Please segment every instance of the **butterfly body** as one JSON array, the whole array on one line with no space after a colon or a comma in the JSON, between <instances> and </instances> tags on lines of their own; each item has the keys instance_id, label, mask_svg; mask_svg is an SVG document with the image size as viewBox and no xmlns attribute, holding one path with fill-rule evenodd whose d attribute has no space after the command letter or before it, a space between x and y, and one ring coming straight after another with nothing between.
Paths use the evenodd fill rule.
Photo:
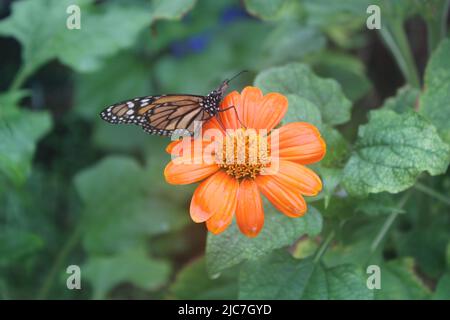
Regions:
<instances>
[{"instance_id":1,"label":"butterfly body","mask_svg":"<svg viewBox=\"0 0 450 320\"><path fill-rule=\"evenodd\" d=\"M101 118L106 121L113 124L134 124L142 127L147 133L152 134L169 136L178 131L183 134L188 134L193 135L195 130L194 126L196 122L204 122L217 115L220 110L220 104L227 89L229 80L225 80L218 88L205 96L186 94L171 94L140 97L114 104L104 109L100 114Z\"/></svg>"}]
</instances>

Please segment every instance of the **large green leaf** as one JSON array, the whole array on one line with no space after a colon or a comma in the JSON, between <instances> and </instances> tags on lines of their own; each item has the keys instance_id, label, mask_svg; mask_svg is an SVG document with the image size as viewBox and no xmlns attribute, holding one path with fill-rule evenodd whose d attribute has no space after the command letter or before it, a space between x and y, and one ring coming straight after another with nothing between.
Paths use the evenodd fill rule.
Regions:
<instances>
[{"instance_id":1,"label":"large green leaf","mask_svg":"<svg viewBox=\"0 0 450 320\"><path fill-rule=\"evenodd\" d=\"M283 123L298 122L307 122L312 124L321 129L322 125L322 119L321 115L320 110L314 103L309 100L294 94L288 94L287 96L289 103L289 109L287 113L283 119Z\"/></svg>"},{"instance_id":2,"label":"large green leaf","mask_svg":"<svg viewBox=\"0 0 450 320\"><path fill-rule=\"evenodd\" d=\"M308 66L298 63L292 63L281 67L276 67L265 70L258 74L254 82L256 86L262 89L265 93L270 92L278 92L282 94L293 94L311 101L321 110L323 122L333 125L345 123L350 119L351 102L345 97L339 84L334 79L323 79L315 75Z\"/></svg>"},{"instance_id":3,"label":"large green leaf","mask_svg":"<svg viewBox=\"0 0 450 320\"><path fill-rule=\"evenodd\" d=\"M24 63L24 73L28 75L51 59L57 58L63 63L79 71L91 71L101 66L102 59L115 53L121 49L129 47L133 44L138 33L151 23L150 13L137 6L124 6L110 5L102 7L100 13L90 0L27 0L14 3L11 16L0 23L0 34L17 38L21 43L23 47L22 55ZM69 16L65 10L71 5L79 5L81 12L81 29L70 29L66 27L66 20Z\"/></svg>"},{"instance_id":4,"label":"large green leaf","mask_svg":"<svg viewBox=\"0 0 450 320\"><path fill-rule=\"evenodd\" d=\"M420 98L420 112L431 120L446 141L450 143L450 59L448 58L450 55L450 40L448 39L443 41L433 54L426 68L425 77L424 92Z\"/></svg>"},{"instance_id":5,"label":"large green leaf","mask_svg":"<svg viewBox=\"0 0 450 320\"><path fill-rule=\"evenodd\" d=\"M311 236L316 235L321 231L322 225L322 218L319 212L314 208L310 206L305 216L297 218L289 218L276 211L271 207L265 209L265 222L264 227L258 237L252 238L248 238L242 234L234 223L220 235L215 235L209 234L207 240L206 255L208 271L211 275L215 275L228 268L248 259L255 259L275 249L293 244L295 240L306 234Z\"/></svg>"},{"instance_id":6,"label":"large green leaf","mask_svg":"<svg viewBox=\"0 0 450 320\"><path fill-rule=\"evenodd\" d=\"M419 277L414 268L414 260L410 258L405 258L397 260L389 261L381 266L381 289L375 290L375 298L384 300L403 299L401 300L410 299L424 299L430 296L430 290L427 288Z\"/></svg>"},{"instance_id":7,"label":"large green leaf","mask_svg":"<svg viewBox=\"0 0 450 320\"><path fill-rule=\"evenodd\" d=\"M396 96L388 98L383 104L382 108L392 110L398 113L402 113L411 110L416 109L417 107L420 90L409 86L404 86L397 91Z\"/></svg>"},{"instance_id":8,"label":"large green leaf","mask_svg":"<svg viewBox=\"0 0 450 320\"><path fill-rule=\"evenodd\" d=\"M187 216L176 203L167 201L159 197L149 195L152 187L151 180L147 172L132 159L125 157L110 157L103 160L98 164L79 173L75 178L75 185L77 190L86 206L84 211L85 227L83 235L83 244L89 252L109 253L128 249L140 243L147 237L164 233L180 228L187 222Z\"/></svg>"},{"instance_id":9,"label":"large green leaf","mask_svg":"<svg viewBox=\"0 0 450 320\"><path fill-rule=\"evenodd\" d=\"M235 269L228 270L222 274L217 278L211 279L207 277L206 262L204 258L200 258L190 263L178 273L175 280L170 289L170 291L175 298L180 299L198 300L215 299L236 299L238 290L237 285L237 273Z\"/></svg>"},{"instance_id":10,"label":"large green leaf","mask_svg":"<svg viewBox=\"0 0 450 320\"><path fill-rule=\"evenodd\" d=\"M285 299L289 300L306 299L322 300L327 299L373 299L373 292L366 287L366 278L361 270L355 266L349 264L328 268L322 265L313 263L311 259L300 260L294 259L287 253L278 251L254 261L248 261L241 270L239 282L239 299Z\"/></svg>"},{"instance_id":11,"label":"large green leaf","mask_svg":"<svg viewBox=\"0 0 450 320\"><path fill-rule=\"evenodd\" d=\"M170 269L168 262L149 258L144 249L138 248L130 250L117 255L109 256L95 256L90 258L85 265L81 266L81 273L90 283L93 289L93 299L100 299L105 298L107 293L116 286L123 283L130 283L145 290L153 290L159 288L168 280Z\"/></svg>"},{"instance_id":12,"label":"large green leaf","mask_svg":"<svg viewBox=\"0 0 450 320\"><path fill-rule=\"evenodd\" d=\"M376 193L385 191L396 193L411 187L420 173L426 171L433 175L443 174L446 170L449 162L449 146L441 140L434 126L417 113L409 112L400 115L390 110L371 111L369 123L360 127L358 133L358 138L352 155L345 167L343 183L348 192L354 195L365 195L369 193Z\"/></svg>"},{"instance_id":13,"label":"large green leaf","mask_svg":"<svg viewBox=\"0 0 450 320\"><path fill-rule=\"evenodd\" d=\"M43 137L50 129L52 125L51 116L46 112L34 112L5 105L0 105L0 173L7 177L16 184L21 184L25 181L29 174L31 169L31 163L35 150L37 141Z\"/></svg>"}]
</instances>

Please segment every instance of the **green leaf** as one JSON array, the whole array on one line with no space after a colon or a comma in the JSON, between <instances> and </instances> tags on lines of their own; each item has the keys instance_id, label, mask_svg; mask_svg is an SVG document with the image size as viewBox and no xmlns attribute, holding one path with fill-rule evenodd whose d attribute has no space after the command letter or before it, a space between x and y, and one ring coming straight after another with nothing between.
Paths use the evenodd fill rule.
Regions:
<instances>
[{"instance_id":1,"label":"green leaf","mask_svg":"<svg viewBox=\"0 0 450 320\"><path fill-rule=\"evenodd\" d=\"M382 108L394 111L397 113L403 113L415 109L417 105L420 92L419 89L408 86L404 86L398 90L396 96L388 98L383 104Z\"/></svg>"},{"instance_id":2,"label":"green leaf","mask_svg":"<svg viewBox=\"0 0 450 320\"><path fill-rule=\"evenodd\" d=\"M331 2L326 0L303 0L304 6L308 16L308 23L314 25L321 26L325 26L329 25L336 26L343 24L349 24L356 19L360 25L364 22L367 16L366 11L367 7L371 4L370 0L358 0L336 1Z\"/></svg>"},{"instance_id":3,"label":"green leaf","mask_svg":"<svg viewBox=\"0 0 450 320\"><path fill-rule=\"evenodd\" d=\"M127 199L126 195L137 194L142 194L146 183L143 169L131 158L123 156L111 156L102 160L93 166L80 172L75 178L75 186L82 199L87 205L104 206L113 207Z\"/></svg>"},{"instance_id":4,"label":"green leaf","mask_svg":"<svg viewBox=\"0 0 450 320\"><path fill-rule=\"evenodd\" d=\"M369 216L387 215L394 212L399 213L405 213L405 210L398 208L398 201L395 200L391 194L387 193L380 193L378 194L370 194L367 198L361 199L358 203L356 207L356 211L361 212Z\"/></svg>"},{"instance_id":5,"label":"green leaf","mask_svg":"<svg viewBox=\"0 0 450 320\"><path fill-rule=\"evenodd\" d=\"M267 20L274 20L279 19L283 12L290 0L274 0L270 1L260 0L244 0L245 5L247 10L250 14L262 19Z\"/></svg>"},{"instance_id":6,"label":"green leaf","mask_svg":"<svg viewBox=\"0 0 450 320\"><path fill-rule=\"evenodd\" d=\"M146 171L133 160L126 157L110 157L103 160L96 165L81 172L75 177L75 185L77 190L86 206L84 210L84 217L85 228L83 236L83 243L86 249L90 252L110 253L125 250L141 243L145 238L175 230L185 225L188 220L187 216L177 203L158 197L149 195L152 188L151 180Z\"/></svg>"},{"instance_id":7,"label":"green leaf","mask_svg":"<svg viewBox=\"0 0 450 320\"><path fill-rule=\"evenodd\" d=\"M352 0L340 1L314 0L301 0L306 14L306 24L318 27L326 33L329 38L339 46L348 49L362 46L365 40L359 33L367 18L366 9L374 1L368 0Z\"/></svg>"},{"instance_id":8,"label":"green leaf","mask_svg":"<svg viewBox=\"0 0 450 320\"><path fill-rule=\"evenodd\" d=\"M403 300L416 299L424 299L429 297L430 293L429 289L422 282L414 269L414 260L411 258L404 258L396 260L390 261L380 266L381 270L381 289L375 291L375 299L390 300L399 299Z\"/></svg>"},{"instance_id":9,"label":"green leaf","mask_svg":"<svg viewBox=\"0 0 450 320\"><path fill-rule=\"evenodd\" d=\"M235 223L234 223L221 234L217 235L208 234L206 250L206 259L209 274L214 275L247 259L255 259L273 250L293 244L294 241L306 234L312 236L316 235L321 231L322 225L322 218L319 212L310 205L308 211L303 217L295 218L289 218L276 211L271 207L265 209L265 223L263 229L257 238L248 238L241 233Z\"/></svg>"},{"instance_id":10,"label":"green leaf","mask_svg":"<svg viewBox=\"0 0 450 320\"><path fill-rule=\"evenodd\" d=\"M319 108L321 112L323 121L328 124L335 125L347 122L350 118L351 103L344 95L339 84L334 79L323 79L318 77L312 72L308 66L297 63L292 63L284 66L267 69L258 74L254 82L256 86L262 89L265 93L270 92L278 92L285 95L294 94L302 98L309 100Z\"/></svg>"},{"instance_id":11,"label":"green leaf","mask_svg":"<svg viewBox=\"0 0 450 320\"><path fill-rule=\"evenodd\" d=\"M239 285L240 290L239 295L239 299L284 299L288 300L307 299L321 300L328 299L332 300L353 299L373 299L373 294L366 286L366 278L360 269L352 265L342 265L331 268L327 268L319 264L314 264L310 259L298 260L291 257L288 253L278 251L254 261L248 261L241 270Z\"/></svg>"},{"instance_id":12,"label":"green leaf","mask_svg":"<svg viewBox=\"0 0 450 320\"><path fill-rule=\"evenodd\" d=\"M129 249L143 242L146 238L178 230L185 226L189 221L187 212L175 204L154 197L146 199L140 198L130 198L130 202L123 205L119 205L113 210L109 210L109 213L100 214L100 209L96 212L95 208L89 207L85 215L89 215L86 221L86 227L83 242L86 249L90 252L115 252Z\"/></svg>"},{"instance_id":13,"label":"green leaf","mask_svg":"<svg viewBox=\"0 0 450 320\"><path fill-rule=\"evenodd\" d=\"M425 71L424 92L420 98L420 112L431 120L431 121L437 128L445 141L450 142L450 122L447 120L450 119L450 59L447 58L450 56L450 40L446 39L440 44L431 57Z\"/></svg>"},{"instance_id":14,"label":"green leaf","mask_svg":"<svg viewBox=\"0 0 450 320\"><path fill-rule=\"evenodd\" d=\"M450 222L438 212L439 214L430 219L427 219L426 223L422 220L420 220L410 227L410 230L397 233L394 233L395 247L400 256L409 256L414 258L415 262L420 269L422 273L432 278L436 278L448 270L445 254L447 246L450 240L450 233L448 231L450 227ZM419 209L420 215L425 210L432 210L432 202ZM413 213L412 209L408 208L408 214ZM416 206L421 205L417 202Z\"/></svg>"},{"instance_id":15,"label":"green leaf","mask_svg":"<svg viewBox=\"0 0 450 320\"><path fill-rule=\"evenodd\" d=\"M436 288L434 294L433 292L432 299L435 300L450 300L450 273L447 273L442 276L439 280Z\"/></svg>"},{"instance_id":16,"label":"green leaf","mask_svg":"<svg viewBox=\"0 0 450 320\"><path fill-rule=\"evenodd\" d=\"M350 144L338 130L329 126L322 126L321 131L323 137L326 143L327 149L324 159L320 162L321 166L329 167L334 168L340 168L344 166L350 152Z\"/></svg>"},{"instance_id":17,"label":"green leaf","mask_svg":"<svg viewBox=\"0 0 450 320\"><path fill-rule=\"evenodd\" d=\"M4 174L8 178L17 185L23 184L30 173L31 167L31 163L36 147L36 143L50 130L52 123L50 115L46 112L34 112L23 109L5 108L0 109L0 173Z\"/></svg>"},{"instance_id":18,"label":"green leaf","mask_svg":"<svg viewBox=\"0 0 450 320\"><path fill-rule=\"evenodd\" d=\"M350 100L355 101L361 98L368 93L372 86L372 85L366 74L365 66L361 60L353 56L353 55L330 51L325 51L310 56L309 60L313 65L313 69L319 76L327 78L333 78L341 84L344 93Z\"/></svg>"},{"instance_id":19,"label":"green leaf","mask_svg":"<svg viewBox=\"0 0 450 320\"><path fill-rule=\"evenodd\" d=\"M75 81L75 111L86 119L97 119L99 113L102 107L105 108L113 103L134 97L147 95L152 93L152 87L150 79L149 66L141 61L138 56L128 53L123 53L106 60L102 68L98 71L84 74L77 74Z\"/></svg>"},{"instance_id":20,"label":"green leaf","mask_svg":"<svg viewBox=\"0 0 450 320\"><path fill-rule=\"evenodd\" d=\"M103 59L123 49L131 46L134 42L138 33L151 23L150 13L137 6L123 6L113 5L101 6L103 10L98 10L91 0L27 0L14 3L11 16L0 23L0 34L6 36L12 36L18 39L23 46L22 55L24 63L24 72L29 75L42 65L55 58L59 59L63 63L79 71L91 71L100 67ZM81 12L81 29L68 29L65 22L69 16L66 12L68 5L79 5Z\"/></svg>"},{"instance_id":21,"label":"green leaf","mask_svg":"<svg viewBox=\"0 0 450 320\"><path fill-rule=\"evenodd\" d=\"M153 21L161 19L168 19L172 20L181 18L189 11L195 6L197 0L151 0L151 7L150 9L151 17Z\"/></svg>"},{"instance_id":22,"label":"green leaf","mask_svg":"<svg viewBox=\"0 0 450 320\"><path fill-rule=\"evenodd\" d=\"M396 193L404 190L412 186L419 174L426 171L432 175L442 174L446 171L449 161L449 146L441 140L434 126L421 116L413 112L404 113L400 115L390 110L371 111L369 122L359 128L357 141L352 155L344 169L343 185L351 195L363 195L387 191L391 193Z\"/></svg>"},{"instance_id":23,"label":"green leaf","mask_svg":"<svg viewBox=\"0 0 450 320\"><path fill-rule=\"evenodd\" d=\"M288 111L286 115L283 119L283 123L298 122L307 122L315 125L319 130L322 126L321 114L319 109L314 103L309 100L294 94L288 94L287 96L289 103Z\"/></svg>"},{"instance_id":24,"label":"green leaf","mask_svg":"<svg viewBox=\"0 0 450 320\"><path fill-rule=\"evenodd\" d=\"M17 106L19 105L20 101L21 100L29 95L31 93L27 90L16 90L12 91L8 91L0 94L0 109L13 109Z\"/></svg>"},{"instance_id":25,"label":"green leaf","mask_svg":"<svg viewBox=\"0 0 450 320\"><path fill-rule=\"evenodd\" d=\"M24 257L33 255L39 251L44 247L44 242L42 238L35 234L16 228L7 227L9 228L0 228L0 267L8 266Z\"/></svg>"},{"instance_id":26,"label":"green leaf","mask_svg":"<svg viewBox=\"0 0 450 320\"><path fill-rule=\"evenodd\" d=\"M261 53L265 66L271 66L282 63L286 63L290 61L297 61L303 58L304 56L316 53L325 47L326 39L321 32L317 29L294 22L287 22L279 25L268 35L263 44Z\"/></svg>"},{"instance_id":27,"label":"green leaf","mask_svg":"<svg viewBox=\"0 0 450 320\"><path fill-rule=\"evenodd\" d=\"M118 285L124 283L130 283L139 288L146 290L153 290L162 286L168 279L170 270L170 266L167 262L150 258L143 249L139 249L130 250L114 256L95 256L90 258L85 265L81 267L82 276L86 278L93 287L93 299L104 299L109 291Z\"/></svg>"},{"instance_id":28,"label":"green leaf","mask_svg":"<svg viewBox=\"0 0 450 320\"><path fill-rule=\"evenodd\" d=\"M206 276L207 274L206 263L204 258L200 258L190 263L181 270L177 275L175 281L170 288L170 292L178 299L198 300L219 299L236 299L238 290L237 285L237 277L236 270L228 270L222 274L217 278L211 279Z\"/></svg>"}]
</instances>

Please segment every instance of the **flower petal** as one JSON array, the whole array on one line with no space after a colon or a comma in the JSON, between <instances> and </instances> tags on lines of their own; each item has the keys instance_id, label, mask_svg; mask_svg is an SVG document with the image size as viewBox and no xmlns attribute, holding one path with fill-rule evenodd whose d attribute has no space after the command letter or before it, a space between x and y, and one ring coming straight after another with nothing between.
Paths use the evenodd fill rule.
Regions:
<instances>
[{"instance_id":1,"label":"flower petal","mask_svg":"<svg viewBox=\"0 0 450 320\"><path fill-rule=\"evenodd\" d=\"M253 112L250 117L247 121L249 128L260 129L266 129L269 131L276 127L280 122L286 113L288 109L288 101L286 97L278 93L269 93L260 100L258 105L257 110L251 111Z\"/></svg>"},{"instance_id":2,"label":"flower petal","mask_svg":"<svg viewBox=\"0 0 450 320\"><path fill-rule=\"evenodd\" d=\"M241 92L242 116L241 121L247 128L252 129L257 129L252 126L254 118L259 117L260 108L263 95L260 89L256 87L248 86Z\"/></svg>"},{"instance_id":3,"label":"flower petal","mask_svg":"<svg viewBox=\"0 0 450 320\"><path fill-rule=\"evenodd\" d=\"M190 213L192 220L198 223L215 219L207 225L211 232L218 233L224 230L231 222L236 206L238 188L239 184L237 180L228 175L224 171L219 171L213 175L199 185L195 191L192 198L190 208Z\"/></svg>"},{"instance_id":4,"label":"flower petal","mask_svg":"<svg viewBox=\"0 0 450 320\"><path fill-rule=\"evenodd\" d=\"M242 233L249 237L256 237L262 228L264 223L264 214L262 200L257 185L253 179L245 179L240 183L236 211L236 218L238 226Z\"/></svg>"},{"instance_id":5,"label":"flower petal","mask_svg":"<svg viewBox=\"0 0 450 320\"><path fill-rule=\"evenodd\" d=\"M173 141L168 144L165 150L167 153L172 154L176 148L176 146L180 144L181 142L182 144L182 140L175 140L177 141Z\"/></svg>"},{"instance_id":6,"label":"flower petal","mask_svg":"<svg viewBox=\"0 0 450 320\"><path fill-rule=\"evenodd\" d=\"M278 143L272 140L272 150L277 150L278 156L282 159L296 162L300 164L311 164L320 161L325 156L326 150L326 145L320 134L319 130L314 126L305 122L295 122L282 126L279 130Z\"/></svg>"},{"instance_id":7,"label":"flower petal","mask_svg":"<svg viewBox=\"0 0 450 320\"><path fill-rule=\"evenodd\" d=\"M304 166L294 162L283 160L279 160L279 167L275 174L269 175L280 184L287 188L289 188L295 192L308 196L314 196L318 194L322 189L322 183L320 178L315 172L308 168Z\"/></svg>"},{"instance_id":8,"label":"flower petal","mask_svg":"<svg viewBox=\"0 0 450 320\"><path fill-rule=\"evenodd\" d=\"M303 197L292 189L281 184L274 179L274 176L258 176L255 180L257 184L259 189L270 202L281 212L290 217L298 217L304 215L307 209L306 203Z\"/></svg>"},{"instance_id":9,"label":"flower petal","mask_svg":"<svg viewBox=\"0 0 450 320\"><path fill-rule=\"evenodd\" d=\"M221 110L227 109L219 113L220 120L226 129L237 129L242 127L239 121L243 118L242 110L241 95L237 91L233 91L224 98L220 106Z\"/></svg>"},{"instance_id":10,"label":"flower petal","mask_svg":"<svg viewBox=\"0 0 450 320\"><path fill-rule=\"evenodd\" d=\"M181 185L185 184L189 184L200 181L208 177L220 169L216 164L210 164L202 163L196 164L197 161L193 160L193 163L188 164L180 162L175 163L172 159L167 165L164 171L164 175L167 182L171 184L177 184Z\"/></svg>"},{"instance_id":11,"label":"flower petal","mask_svg":"<svg viewBox=\"0 0 450 320\"><path fill-rule=\"evenodd\" d=\"M166 152L167 152L173 156L180 157L184 157L186 161L189 159L189 152L191 158L202 159L201 163L202 162L207 162L211 163L216 150L215 145L209 146L214 142L209 139L184 139L171 142L166 148Z\"/></svg>"}]
</instances>

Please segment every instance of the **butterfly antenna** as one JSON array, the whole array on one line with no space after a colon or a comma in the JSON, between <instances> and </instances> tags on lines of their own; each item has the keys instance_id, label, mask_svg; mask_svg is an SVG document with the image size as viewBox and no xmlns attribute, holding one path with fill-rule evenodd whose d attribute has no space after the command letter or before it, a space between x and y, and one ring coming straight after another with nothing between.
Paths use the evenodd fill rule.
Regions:
<instances>
[{"instance_id":1,"label":"butterfly antenna","mask_svg":"<svg viewBox=\"0 0 450 320\"><path fill-rule=\"evenodd\" d=\"M241 71L229 79L225 81L228 83L242 74L248 72L248 70L243 70Z\"/></svg>"}]
</instances>

